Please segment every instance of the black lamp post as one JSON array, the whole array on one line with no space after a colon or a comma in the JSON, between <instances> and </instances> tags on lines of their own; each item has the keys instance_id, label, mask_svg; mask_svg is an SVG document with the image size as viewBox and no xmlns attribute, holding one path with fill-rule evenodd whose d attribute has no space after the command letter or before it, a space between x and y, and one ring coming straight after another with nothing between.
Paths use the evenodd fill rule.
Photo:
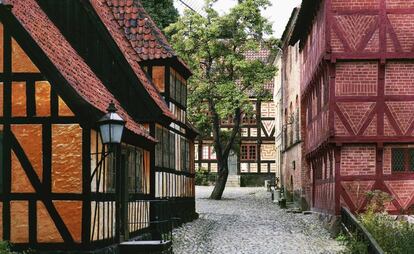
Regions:
<instances>
[{"instance_id":1,"label":"black lamp post","mask_svg":"<svg viewBox=\"0 0 414 254\"><path fill-rule=\"evenodd\" d=\"M116 180L115 184L116 192L116 216L117 218L115 222L116 232L116 237L119 241L123 241L124 239L125 224L124 220L126 218L124 214L126 210L122 205L125 199L122 187L125 183L123 177L125 173L121 166L120 153L119 154L123 131L125 126L125 122L120 115L116 113L117 111L115 105L112 101L107 108L107 113L97 122L98 128L99 126L101 140L103 145L107 145L108 149L106 153L102 154L101 160L98 164L97 169L101 166L102 162L109 154L114 153L115 163Z\"/></svg>"}]
</instances>

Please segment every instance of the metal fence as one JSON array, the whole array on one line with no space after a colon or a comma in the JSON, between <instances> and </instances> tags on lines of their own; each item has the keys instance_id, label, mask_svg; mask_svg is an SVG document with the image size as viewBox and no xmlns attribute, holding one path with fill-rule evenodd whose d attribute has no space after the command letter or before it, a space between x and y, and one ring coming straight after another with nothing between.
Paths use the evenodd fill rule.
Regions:
<instances>
[{"instance_id":1,"label":"metal fence","mask_svg":"<svg viewBox=\"0 0 414 254\"><path fill-rule=\"evenodd\" d=\"M354 215L346 208L342 207L341 210L341 215L342 225L345 229L348 232L352 234L352 236L367 243L368 245L368 252L374 254L384 254L384 252L377 242L364 226L360 223Z\"/></svg>"}]
</instances>

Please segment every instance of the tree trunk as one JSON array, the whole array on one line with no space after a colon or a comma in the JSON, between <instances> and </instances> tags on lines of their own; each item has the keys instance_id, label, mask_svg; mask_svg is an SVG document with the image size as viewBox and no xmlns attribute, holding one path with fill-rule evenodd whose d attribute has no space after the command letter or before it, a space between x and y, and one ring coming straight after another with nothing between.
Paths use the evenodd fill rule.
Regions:
<instances>
[{"instance_id":1,"label":"tree trunk","mask_svg":"<svg viewBox=\"0 0 414 254\"><path fill-rule=\"evenodd\" d=\"M227 157L226 160L224 163L219 163L222 164L217 166L219 166L219 170L215 184L215 186L210 196L210 199L219 200L221 199L225 188L229 172L228 173L228 168Z\"/></svg>"}]
</instances>

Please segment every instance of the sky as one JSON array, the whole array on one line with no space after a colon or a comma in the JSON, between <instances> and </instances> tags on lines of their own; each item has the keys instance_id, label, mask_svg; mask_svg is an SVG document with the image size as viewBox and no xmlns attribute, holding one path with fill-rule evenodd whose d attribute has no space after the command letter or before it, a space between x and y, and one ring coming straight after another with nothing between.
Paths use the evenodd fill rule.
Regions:
<instances>
[{"instance_id":1,"label":"sky","mask_svg":"<svg viewBox=\"0 0 414 254\"><path fill-rule=\"evenodd\" d=\"M275 38L280 38L290 17L292 11L294 7L299 6L302 0L271 0L272 6L264 11L264 16L268 18L273 24L273 28ZM216 10L222 13L226 11L237 3L237 0L218 0L215 6ZM203 4L204 0L182 0L191 6L198 11L202 9ZM175 4L181 13L185 7L176 0L175 0Z\"/></svg>"}]
</instances>

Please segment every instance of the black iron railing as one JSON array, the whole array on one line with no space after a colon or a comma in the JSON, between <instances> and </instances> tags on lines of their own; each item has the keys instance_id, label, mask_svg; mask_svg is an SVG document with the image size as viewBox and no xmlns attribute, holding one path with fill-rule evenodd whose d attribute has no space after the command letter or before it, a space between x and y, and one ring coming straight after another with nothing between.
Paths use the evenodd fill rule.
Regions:
<instances>
[{"instance_id":1,"label":"black iron railing","mask_svg":"<svg viewBox=\"0 0 414 254\"><path fill-rule=\"evenodd\" d=\"M368 252L374 254L384 254L384 252L377 242L364 226L360 223L354 215L346 208L342 207L341 210L341 215L342 225L347 232L353 235L351 236L354 237L365 242L368 246Z\"/></svg>"}]
</instances>

